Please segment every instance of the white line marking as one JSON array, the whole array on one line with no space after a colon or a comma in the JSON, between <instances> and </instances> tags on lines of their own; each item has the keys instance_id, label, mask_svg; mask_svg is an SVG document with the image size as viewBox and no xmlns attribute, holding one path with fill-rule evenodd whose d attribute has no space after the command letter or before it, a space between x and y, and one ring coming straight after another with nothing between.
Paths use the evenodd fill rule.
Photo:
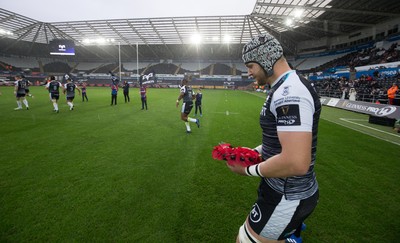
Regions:
<instances>
[{"instance_id":1,"label":"white line marking","mask_svg":"<svg viewBox=\"0 0 400 243\"><path fill-rule=\"evenodd\" d=\"M218 114L233 115L237 115L241 113L233 112L226 111L224 112L213 112L211 113Z\"/></svg>"},{"instance_id":2,"label":"white line marking","mask_svg":"<svg viewBox=\"0 0 400 243\"><path fill-rule=\"evenodd\" d=\"M358 120L365 121L367 120L355 119L350 119L344 118L340 118L340 120L342 120L359 126L371 129L372 130L383 133L397 137L400 137L399 135L392 133L391 133L384 131L368 126L354 122L350 121L351 120Z\"/></svg>"},{"instance_id":3,"label":"white line marking","mask_svg":"<svg viewBox=\"0 0 400 243\"><path fill-rule=\"evenodd\" d=\"M348 118L342 118L340 119L345 119L351 121L361 121L368 122L368 120L366 119L362 119Z\"/></svg>"},{"instance_id":4,"label":"white line marking","mask_svg":"<svg viewBox=\"0 0 400 243\"><path fill-rule=\"evenodd\" d=\"M260 93L254 93L248 91L244 91L244 93L247 93L258 97L264 99L266 99L266 94L265 93L261 93L263 96L260 96Z\"/></svg>"},{"instance_id":5,"label":"white line marking","mask_svg":"<svg viewBox=\"0 0 400 243\"><path fill-rule=\"evenodd\" d=\"M367 135L374 137L381 140L386 141L393 144L398 145L400 146L400 143L399 143L386 139L373 135L362 130L357 129L353 127L347 126L344 124L343 124L330 120L320 117L323 119L329 122L345 127L361 133Z\"/></svg>"}]
</instances>

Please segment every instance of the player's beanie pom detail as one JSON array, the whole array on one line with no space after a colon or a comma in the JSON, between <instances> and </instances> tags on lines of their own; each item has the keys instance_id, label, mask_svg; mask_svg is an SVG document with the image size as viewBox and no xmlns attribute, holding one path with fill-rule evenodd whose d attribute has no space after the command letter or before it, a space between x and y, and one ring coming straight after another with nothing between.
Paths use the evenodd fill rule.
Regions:
<instances>
[{"instance_id":1,"label":"player's beanie pom detail","mask_svg":"<svg viewBox=\"0 0 400 243\"><path fill-rule=\"evenodd\" d=\"M273 66L277 60L281 58L283 54L283 49L281 45L276 38L268 33L265 33L253 38L243 47L242 58L245 64L252 62L255 62L261 65L266 72L268 77L269 76L273 75Z\"/></svg>"}]
</instances>

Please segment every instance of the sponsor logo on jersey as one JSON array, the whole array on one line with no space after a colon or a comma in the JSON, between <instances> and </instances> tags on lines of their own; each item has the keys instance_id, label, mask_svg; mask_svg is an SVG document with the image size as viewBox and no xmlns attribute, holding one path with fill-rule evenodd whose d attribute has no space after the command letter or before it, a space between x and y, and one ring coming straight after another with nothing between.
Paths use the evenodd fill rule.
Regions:
<instances>
[{"instance_id":1,"label":"sponsor logo on jersey","mask_svg":"<svg viewBox=\"0 0 400 243\"><path fill-rule=\"evenodd\" d=\"M278 107L277 107L276 111L277 115L277 126L284 126L301 125L300 117L299 106L298 104L289 104L291 105L286 105Z\"/></svg>"},{"instance_id":2,"label":"sponsor logo on jersey","mask_svg":"<svg viewBox=\"0 0 400 243\"><path fill-rule=\"evenodd\" d=\"M260 221L262 217L261 211L257 203L256 202L253 206L253 207L250 213L250 218L252 222L256 223Z\"/></svg>"}]
</instances>

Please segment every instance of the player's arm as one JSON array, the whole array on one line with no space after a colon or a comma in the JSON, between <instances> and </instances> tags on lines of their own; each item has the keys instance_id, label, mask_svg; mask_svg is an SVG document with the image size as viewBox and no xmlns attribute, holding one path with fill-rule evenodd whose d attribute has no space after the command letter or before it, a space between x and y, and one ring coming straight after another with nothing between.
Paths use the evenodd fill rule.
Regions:
<instances>
[{"instance_id":1,"label":"player's arm","mask_svg":"<svg viewBox=\"0 0 400 243\"><path fill-rule=\"evenodd\" d=\"M181 92L177 100L176 101L176 107L180 106L179 105L180 100L184 97L184 92Z\"/></svg>"},{"instance_id":2,"label":"player's arm","mask_svg":"<svg viewBox=\"0 0 400 243\"><path fill-rule=\"evenodd\" d=\"M75 88L78 90L79 94L80 96L81 94L81 89L76 85L75 84Z\"/></svg>"},{"instance_id":3,"label":"player's arm","mask_svg":"<svg viewBox=\"0 0 400 243\"><path fill-rule=\"evenodd\" d=\"M66 92L66 87L63 86L65 85L62 85L59 81L60 86L63 90L63 94L67 93Z\"/></svg>"},{"instance_id":4,"label":"player's arm","mask_svg":"<svg viewBox=\"0 0 400 243\"><path fill-rule=\"evenodd\" d=\"M262 177L279 178L304 175L308 171L311 161L312 133L310 132L278 132L278 136L282 147L282 152L260 163L257 169ZM247 168L239 165L228 166L234 172L243 175L249 175L246 172Z\"/></svg>"}]
</instances>

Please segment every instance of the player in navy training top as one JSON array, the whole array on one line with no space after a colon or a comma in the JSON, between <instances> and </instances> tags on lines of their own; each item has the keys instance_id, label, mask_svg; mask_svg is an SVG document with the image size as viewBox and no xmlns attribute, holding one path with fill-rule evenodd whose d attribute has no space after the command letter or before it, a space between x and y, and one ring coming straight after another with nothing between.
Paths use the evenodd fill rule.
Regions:
<instances>
[{"instance_id":1,"label":"player in navy training top","mask_svg":"<svg viewBox=\"0 0 400 243\"><path fill-rule=\"evenodd\" d=\"M197 94L196 92L195 105L195 115L196 117L199 109L200 116L202 116L202 99L203 95L200 88L199 87Z\"/></svg>"},{"instance_id":2,"label":"player in navy training top","mask_svg":"<svg viewBox=\"0 0 400 243\"><path fill-rule=\"evenodd\" d=\"M123 91L125 103L130 102L129 91L129 83L126 81L124 81L123 87Z\"/></svg>"}]
</instances>

